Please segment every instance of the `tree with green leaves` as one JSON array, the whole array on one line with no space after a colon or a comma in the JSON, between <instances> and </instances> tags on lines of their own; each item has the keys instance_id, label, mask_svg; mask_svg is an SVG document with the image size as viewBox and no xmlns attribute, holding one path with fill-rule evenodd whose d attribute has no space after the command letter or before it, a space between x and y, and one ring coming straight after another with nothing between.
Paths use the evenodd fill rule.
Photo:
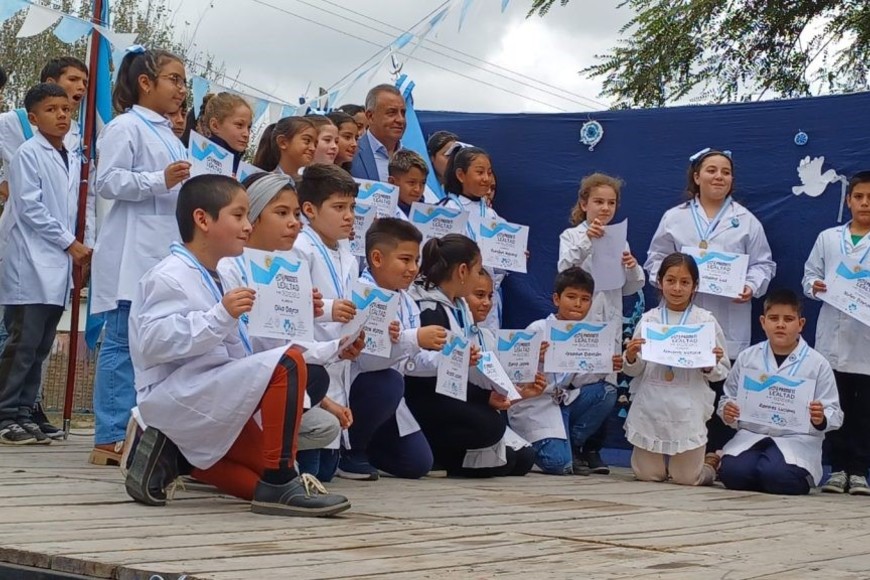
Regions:
<instances>
[{"instance_id":1,"label":"tree with green leaves","mask_svg":"<svg viewBox=\"0 0 870 580\"><path fill-rule=\"evenodd\" d=\"M602 96L611 98L617 107L637 106L641 107L660 106L677 101L724 102L794 97L865 90L870 86L870 3L866 0L622 0L618 7L631 13L631 18L620 32L625 36L609 52L596 56L598 62L579 72L602 79ZM528 16L546 16L557 0L533 0ZM571 0L558 0L563 7Z\"/></svg>"}]
</instances>

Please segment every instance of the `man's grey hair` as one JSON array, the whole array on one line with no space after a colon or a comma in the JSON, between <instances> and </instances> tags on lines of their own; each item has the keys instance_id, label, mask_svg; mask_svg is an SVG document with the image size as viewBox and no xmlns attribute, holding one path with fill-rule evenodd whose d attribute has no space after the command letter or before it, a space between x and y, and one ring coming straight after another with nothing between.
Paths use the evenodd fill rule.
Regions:
<instances>
[{"instance_id":1,"label":"man's grey hair","mask_svg":"<svg viewBox=\"0 0 870 580\"><path fill-rule=\"evenodd\" d=\"M402 97L402 93L393 85L389 84L379 84L368 91L365 101L365 109L368 111L373 111L376 106L378 96L382 93L391 93Z\"/></svg>"}]
</instances>

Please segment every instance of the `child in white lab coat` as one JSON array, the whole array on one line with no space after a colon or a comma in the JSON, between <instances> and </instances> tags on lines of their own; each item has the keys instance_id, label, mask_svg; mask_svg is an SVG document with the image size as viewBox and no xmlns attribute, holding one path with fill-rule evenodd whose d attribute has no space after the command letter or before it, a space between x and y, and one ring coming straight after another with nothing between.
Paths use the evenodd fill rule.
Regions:
<instances>
[{"instance_id":1,"label":"child in white lab coat","mask_svg":"<svg viewBox=\"0 0 870 580\"><path fill-rule=\"evenodd\" d=\"M618 208L623 184L621 180L602 173L594 173L583 178L580 184L577 202L571 212L570 221L573 227L563 231L560 236L558 270L563 271L573 266L577 266L592 274L593 240L601 239L607 226L614 218ZM615 321L621 325L623 318L623 296L634 295L643 288L646 279L644 271L632 254L627 240L621 257L626 281L622 287L606 290L595 290L594 301L603 303L606 321ZM584 447L582 459L575 464L575 472L589 470L594 473L609 474L609 468L600 458L600 447L606 437L606 419ZM616 374L608 378L610 384L616 384ZM584 469L583 460L587 465Z\"/></svg>"},{"instance_id":2,"label":"child in white lab coat","mask_svg":"<svg viewBox=\"0 0 870 580\"><path fill-rule=\"evenodd\" d=\"M825 302L821 307L816 328L816 349L830 362L837 383L840 405L845 416L842 429L830 434L832 474L821 491L836 493L848 492L853 495L870 495L870 489L866 478L870 462L870 421L866 420L870 412L870 357L867 352L870 341L870 326ZM848 185L846 202L852 216L849 223L824 230L819 234L805 265L803 288L805 295L816 300L820 300L834 272L851 270L857 281L867 269L870 252L870 171L863 171L852 177Z\"/></svg>"},{"instance_id":3,"label":"child in white lab coat","mask_svg":"<svg viewBox=\"0 0 870 580\"><path fill-rule=\"evenodd\" d=\"M717 411L726 424L737 430L736 435L724 447L719 476L720 481L728 488L777 494L804 495L822 478L822 445L826 432L837 430L843 422L833 371L823 356L807 344L800 335L805 323L800 298L791 290L778 290L767 294L761 324L768 339L745 350L739 355L725 382L724 394ZM741 409L739 393L746 381L761 381L761 386L772 380L771 389L779 382L788 390L788 381L814 383L810 406L803 411L809 416L810 431L754 423L751 409Z\"/></svg>"},{"instance_id":4,"label":"child in white lab coat","mask_svg":"<svg viewBox=\"0 0 870 580\"><path fill-rule=\"evenodd\" d=\"M415 151L408 149L403 149L396 152L390 160L388 167L390 183L399 187L399 198L396 210L396 217L408 221L412 203L423 201L429 170L425 160Z\"/></svg>"},{"instance_id":5,"label":"child in white lab coat","mask_svg":"<svg viewBox=\"0 0 870 580\"><path fill-rule=\"evenodd\" d=\"M137 379L137 414L146 429L138 439L126 479L127 491L137 502L162 506L166 500L166 488L179 473L178 451L193 468L191 475L252 502L252 512L270 515L318 516L335 514L350 507L345 497L330 494L308 474L299 476L295 468L297 438L308 377L305 359L298 348L284 346L255 353L240 317L252 309L256 297L253 289L242 287L227 290L227 281L217 270L220 260L241 254L250 231L247 193L233 178L206 174L187 181L178 195L177 222L183 244L172 243L171 254L142 277L132 304L130 319L130 346ZM363 344L359 341L340 356L354 358Z\"/></svg>"},{"instance_id":6,"label":"child in white lab coat","mask_svg":"<svg viewBox=\"0 0 870 580\"><path fill-rule=\"evenodd\" d=\"M407 292L418 271L418 259L422 235L411 223L397 218L378 218L366 233L367 267L359 281L399 294L398 337L388 358L362 354L352 365L352 386L349 399L354 421L348 432L349 449L342 449L338 470L338 476L353 479L378 479L378 469L403 478L421 478L431 469L433 460L431 448L405 401L404 370L436 366L440 349L446 344L447 331L438 325L421 326L419 309Z\"/></svg>"},{"instance_id":7,"label":"child in white lab coat","mask_svg":"<svg viewBox=\"0 0 870 580\"><path fill-rule=\"evenodd\" d=\"M75 238L75 231L78 208L79 158L77 150L68 151L63 143L71 123L71 104L66 91L57 84L42 83L30 89L24 98L29 121L37 127L37 133L13 155L9 175L12 194L7 207L10 229L4 255L0 259L0 303L5 306L4 317L9 334L0 357L0 444L49 444L51 440L33 419L32 413L40 387L42 365L53 344L57 326L70 295L73 263L82 267L90 262L91 250Z\"/></svg>"},{"instance_id":8,"label":"child in white lab coat","mask_svg":"<svg viewBox=\"0 0 870 580\"><path fill-rule=\"evenodd\" d=\"M319 341L328 341L340 338L341 327L355 316L356 312L350 293L351 283L359 278L359 261L351 252L348 240L353 225L355 200L359 185L349 175L336 165L312 164L305 169L304 177L297 186L299 202L307 223L294 245L294 251L307 261L310 269L313 286L318 288L323 297L324 314L315 321L314 338ZM323 481L330 481L337 467L339 442L338 438L326 449L305 451L299 455L300 467L305 472L314 474ZM326 366L330 376L329 399L345 409L349 408L349 394L351 379L350 362L342 361ZM349 409L342 427L348 427L353 421Z\"/></svg>"},{"instance_id":9,"label":"child in white lab coat","mask_svg":"<svg viewBox=\"0 0 870 580\"><path fill-rule=\"evenodd\" d=\"M736 298L699 293L695 299L697 305L709 311L721 326L726 340L725 346L728 353L734 356L749 346L751 337L751 299L763 297L777 270L762 224L748 209L734 200L734 165L730 152L706 148L691 156L688 170L686 190L689 200L665 212L650 244L647 260L644 267L653 282L664 257L686 247L748 255L748 268L743 292ZM709 434L707 448L708 453L717 453L734 433L717 416L713 416L708 423ZM722 381L713 381L711 385L716 393L717 404L722 392Z\"/></svg>"},{"instance_id":10,"label":"child in white lab coat","mask_svg":"<svg viewBox=\"0 0 870 580\"><path fill-rule=\"evenodd\" d=\"M705 463L706 423L714 411L714 394L709 382L725 379L730 368L730 361L726 355L724 334L712 313L692 304L699 281L699 272L695 260L687 254L675 253L662 259L656 279L662 293L662 305L645 313L625 351L624 373L634 378L630 386L632 403L624 426L628 442L633 445L631 464L636 477L643 481L671 481L684 485L709 485L714 482L719 456L713 456ZM701 323L714 324L716 365L710 368L676 368L643 360L640 347L646 342L642 335L647 323L670 325L696 325Z\"/></svg>"},{"instance_id":11,"label":"child in white lab coat","mask_svg":"<svg viewBox=\"0 0 870 580\"><path fill-rule=\"evenodd\" d=\"M510 425L523 437L532 442L536 456L535 462L544 473L558 475L589 475L591 471L585 461L584 445L606 419L616 402L616 388L607 379L622 368L622 353L612 356L613 366L604 373L546 373L546 388L541 396L515 402L509 410ZM585 321L595 323L606 322L603 304L593 302L594 282L590 274L576 265L558 273L554 283L553 302L557 312L547 318L533 322L526 329L545 334L548 320ZM613 345L614 353L620 348L616 341Z\"/></svg>"},{"instance_id":12,"label":"child in white lab coat","mask_svg":"<svg viewBox=\"0 0 870 580\"><path fill-rule=\"evenodd\" d=\"M248 147L252 122L253 112L247 101L239 95L227 92L220 92L209 99L204 108L203 115L198 121L200 132L210 140L230 152L233 156L233 175L237 175L242 158Z\"/></svg>"},{"instance_id":13,"label":"child in white lab coat","mask_svg":"<svg viewBox=\"0 0 870 580\"><path fill-rule=\"evenodd\" d=\"M133 372L128 343L128 322L131 302L142 275L169 254L169 243L179 239L175 215L178 188L190 175L186 149L174 134L166 115L176 111L187 94L186 75L182 59L165 51L131 46L119 67L113 93L113 105L119 113L102 131L97 142L98 159L94 186L96 194L113 203L103 222L94 250L90 299L92 314L104 313L105 332L97 364L94 389L95 433L90 462L102 465L119 465L131 410L136 402Z\"/></svg>"}]
</instances>

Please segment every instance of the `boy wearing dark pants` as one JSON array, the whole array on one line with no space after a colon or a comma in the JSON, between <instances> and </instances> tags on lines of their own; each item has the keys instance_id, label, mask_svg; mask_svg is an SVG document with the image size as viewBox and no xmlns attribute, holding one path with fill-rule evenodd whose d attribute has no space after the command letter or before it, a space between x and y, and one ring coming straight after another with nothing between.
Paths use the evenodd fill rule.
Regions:
<instances>
[{"instance_id":1,"label":"boy wearing dark pants","mask_svg":"<svg viewBox=\"0 0 870 580\"><path fill-rule=\"evenodd\" d=\"M9 172L10 198L3 230L6 246L0 265L0 301L5 307L4 319L9 335L0 358L0 444L47 444L51 441L34 420L32 414L40 388L43 362L51 350L57 327L70 294L73 264L86 265L92 251L77 240L74 234L77 215L79 157L76 151L68 151L63 144L71 124L71 103L66 91L56 84L41 83L29 90L25 98L28 120L37 127L37 133L20 147L13 157Z\"/></svg>"}]
</instances>

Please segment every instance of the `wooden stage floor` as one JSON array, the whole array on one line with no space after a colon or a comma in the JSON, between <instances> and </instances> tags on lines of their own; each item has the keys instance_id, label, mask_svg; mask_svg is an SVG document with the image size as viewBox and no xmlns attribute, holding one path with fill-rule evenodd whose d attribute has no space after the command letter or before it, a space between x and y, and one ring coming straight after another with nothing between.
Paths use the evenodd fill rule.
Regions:
<instances>
[{"instance_id":1,"label":"wooden stage floor","mask_svg":"<svg viewBox=\"0 0 870 580\"><path fill-rule=\"evenodd\" d=\"M87 577L131 579L216 579L439 578L512 578L552 580L562 578L720 578L725 579L870 578L870 498L817 494L798 498L634 482L625 468L610 476L558 477L540 475L494 480L453 480L436 475L417 482L384 478L377 482L334 481L328 487L352 498L352 510L334 519L282 518L253 515L245 502L203 491L179 491L174 501L162 509L136 505L125 494L119 470L86 465L91 437L80 435L44 448L0 446L0 578L69 578L71 573ZM5 568L4 563L43 569L41 574Z\"/></svg>"}]
</instances>

